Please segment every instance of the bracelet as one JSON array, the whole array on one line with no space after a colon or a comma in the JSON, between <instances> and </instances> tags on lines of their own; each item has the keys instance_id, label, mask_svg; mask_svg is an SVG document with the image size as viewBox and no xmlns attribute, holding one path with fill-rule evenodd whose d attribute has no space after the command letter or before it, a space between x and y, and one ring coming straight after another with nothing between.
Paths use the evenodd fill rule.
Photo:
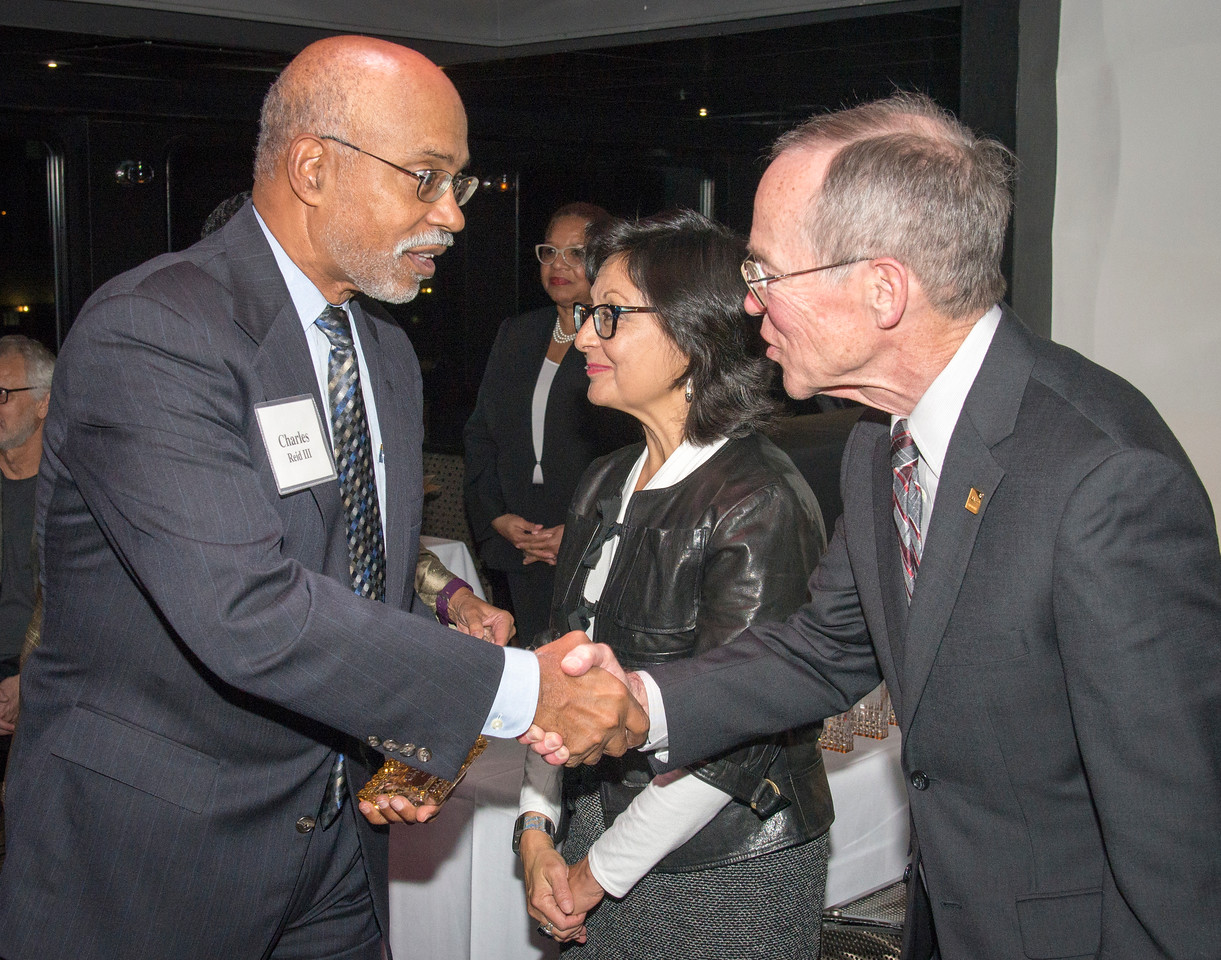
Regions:
<instances>
[{"instance_id":1,"label":"bracelet","mask_svg":"<svg viewBox=\"0 0 1221 960\"><path fill-rule=\"evenodd\" d=\"M542 830L549 838L554 839L555 831L554 825L550 819L540 814L523 814L516 819L512 840L512 851L515 856L519 854L522 834L527 830Z\"/></svg>"},{"instance_id":2,"label":"bracelet","mask_svg":"<svg viewBox=\"0 0 1221 960\"><path fill-rule=\"evenodd\" d=\"M436 600L436 614L439 620L444 623L453 624L454 622L449 615L449 601L456 592L463 588L472 589L467 582L458 577L454 577L438 592Z\"/></svg>"}]
</instances>

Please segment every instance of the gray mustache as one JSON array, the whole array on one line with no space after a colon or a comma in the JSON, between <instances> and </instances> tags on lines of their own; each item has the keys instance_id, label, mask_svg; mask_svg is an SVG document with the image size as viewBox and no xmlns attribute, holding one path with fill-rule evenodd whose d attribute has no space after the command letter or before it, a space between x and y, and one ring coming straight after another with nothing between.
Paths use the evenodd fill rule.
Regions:
<instances>
[{"instance_id":1,"label":"gray mustache","mask_svg":"<svg viewBox=\"0 0 1221 960\"><path fill-rule=\"evenodd\" d=\"M439 228L433 228L403 240L395 249L396 256L402 256L412 249L423 246L443 245L450 248L454 242L453 234Z\"/></svg>"}]
</instances>

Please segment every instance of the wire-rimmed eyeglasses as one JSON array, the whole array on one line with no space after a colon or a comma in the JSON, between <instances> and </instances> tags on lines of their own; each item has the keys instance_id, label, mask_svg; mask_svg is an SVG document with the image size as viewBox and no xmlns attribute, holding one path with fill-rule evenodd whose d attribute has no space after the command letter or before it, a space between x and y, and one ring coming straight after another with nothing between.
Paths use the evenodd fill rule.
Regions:
<instances>
[{"instance_id":1,"label":"wire-rimmed eyeglasses","mask_svg":"<svg viewBox=\"0 0 1221 960\"><path fill-rule=\"evenodd\" d=\"M536 257L541 264L546 265L553 263L558 255L569 266L578 269L583 269L584 265L583 257L585 248L583 245L575 245L562 248L558 248L551 244L541 243L534 246Z\"/></svg>"},{"instance_id":2,"label":"wire-rimmed eyeglasses","mask_svg":"<svg viewBox=\"0 0 1221 960\"><path fill-rule=\"evenodd\" d=\"M458 206L464 205L475 193L479 185L478 177L459 174L452 174L445 170L426 168L416 171L403 167L334 135L319 135L319 139L332 141L377 160L417 180L416 196L423 202L432 203L440 199L452 185L454 199Z\"/></svg>"},{"instance_id":3,"label":"wire-rimmed eyeglasses","mask_svg":"<svg viewBox=\"0 0 1221 960\"><path fill-rule=\"evenodd\" d=\"M742 263L740 269L748 288L761 307L766 307L766 290L769 283L801 275L823 271L854 264L872 258L858 257L830 264L774 275L766 275L761 265L753 257L748 257Z\"/></svg>"},{"instance_id":4,"label":"wire-rimmed eyeglasses","mask_svg":"<svg viewBox=\"0 0 1221 960\"><path fill-rule=\"evenodd\" d=\"M627 306L607 303L597 305L573 303L573 316L578 331L588 317L592 319L595 332L601 339L612 339L615 335L619 316L624 313L656 313L656 308L640 306Z\"/></svg>"},{"instance_id":5,"label":"wire-rimmed eyeglasses","mask_svg":"<svg viewBox=\"0 0 1221 960\"><path fill-rule=\"evenodd\" d=\"M27 387L15 388L0 388L0 405L3 405L7 403L10 395L14 393L38 389L33 386L25 386Z\"/></svg>"}]
</instances>

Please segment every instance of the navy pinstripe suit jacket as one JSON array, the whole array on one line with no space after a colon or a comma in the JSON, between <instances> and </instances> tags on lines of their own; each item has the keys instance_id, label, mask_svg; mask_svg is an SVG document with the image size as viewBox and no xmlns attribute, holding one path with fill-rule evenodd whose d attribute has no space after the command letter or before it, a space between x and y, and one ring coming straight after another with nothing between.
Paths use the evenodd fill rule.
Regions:
<instances>
[{"instance_id":1,"label":"navy pinstripe suit jacket","mask_svg":"<svg viewBox=\"0 0 1221 960\"><path fill-rule=\"evenodd\" d=\"M429 772L453 777L486 718L503 669L503 651L410 614L421 512L421 382L416 357L404 332L358 305L354 309L384 436L387 482L387 595L385 604L358 599L352 592L337 482L279 496L254 414L255 403L311 393L325 412L300 322L253 212L247 206L223 229L185 252L160 257L108 283L91 298L71 331L57 364L39 491L46 602L42 645L23 673L23 715L8 780L9 857L0 880L0 956L11 958L257 957L272 937L294 886L309 838L295 830L297 818L317 813L334 750L349 754L349 783L359 788L380 756L361 757L360 743L373 736L429 746ZM356 817L382 929L386 918L386 834Z\"/></svg>"}]
</instances>

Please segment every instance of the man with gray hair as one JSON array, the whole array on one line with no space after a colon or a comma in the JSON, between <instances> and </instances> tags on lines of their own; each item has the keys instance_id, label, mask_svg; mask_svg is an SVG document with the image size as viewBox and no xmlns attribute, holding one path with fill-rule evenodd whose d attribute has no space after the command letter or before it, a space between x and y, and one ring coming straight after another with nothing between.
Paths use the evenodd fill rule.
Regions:
<instances>
[{"instance_id":1,"label":"man with gray hair","mask_svg":"<svg viewBox=\"0 0 1221 960\"><path fill-rule=\"evenodd\" d=\"M4 781L10 747L19 709L19 657L34 605L36 570L32 557L35 483L41 454L43 430L55 358L43 344L21 334L0 337L0 784ZM0 866L5 855L3 798L0 794Z\"/></svg>"},{"instance_id":2,"label":"man with gray hair","mask_svg":"<svg viewBox=\"0 0 1221 960\"><path fill-rule=\"evenodd\" d=\"M747 302L793 397L822 393L871 405L847 444L842 467L843 516L810 585L811 600L785 623L757 626L715 652L626 678L650 713L649 747L667 751L661 767L689 764L755 737L841 713L885 679L903 737L902 766L909 788L914 863L905 931L904 958L1216 958L1221 938L1221 561L1212 507L1191 463L1155 409L1131 385L1074 352L1034 336L1003 303L1000 258L1009 211L1010 159L1002 146L977 137L925 97L904 95L815 119L780 139L758 189L745 274ZM529 737L555 762L583 760L581 751L537 730ZM576 674L589 663L615 668L609 649L585 645L562 664Z\"/></svg>"}]
</instances>

